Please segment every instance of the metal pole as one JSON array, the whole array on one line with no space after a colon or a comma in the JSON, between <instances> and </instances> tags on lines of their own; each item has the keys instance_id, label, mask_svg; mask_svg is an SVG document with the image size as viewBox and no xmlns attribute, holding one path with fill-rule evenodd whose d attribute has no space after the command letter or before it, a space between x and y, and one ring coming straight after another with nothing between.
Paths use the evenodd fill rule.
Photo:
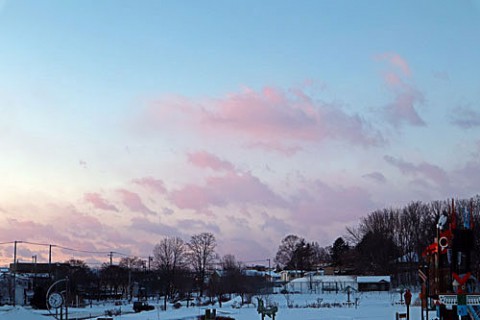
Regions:
<instances>
[{"instance_id":1,"label":"metal pole","mask_svg":"<svg viewBox=\"0 0 480 320\"><path fill-rule=\"evenodd\" d=\"M429 269L430 258L427 257L426 274L426 319L428 320L429 316L429 305L430 287L430 267Z\"/></svg>"},{"instance_id":2,"label":"metal pole","mask_svg":"<svg viewBox=\"0 0 480 320\"><path fill-rule=\"evenodd\" d=\"M35 283L37 275L37 255L33 255L32 257L32 261L34 265L34 274L32 284L33 289L35 289Z\"/></svg>"},{"instance_id":3,"label":"metal pole","mask_svg":"<svg viewBox=\"0 0 480 320\"><path fill-rule=\"evenodd\" d=\"M48 264L49 264L48 268L49 272L49 277L51 281L52 276L51 272L51 268L52 252L52 246L50 243L49 248L49 260Z\"/></svg>"},{"instance_id":4,"label":"metal pole","mask_svg":"<svg viewBox=\"0 0 480 320\"><path fill-rule=\"evenodd\" d=\"M132 294L131 289L131 261L129 258L128 263L128 289L127 296L129 300L128 300L129 302L133 300L132 299L131 294Z\"/></svg>"},{"instance_id":5,"label":"metal pole","mask_svg":"<svg viewBox=\"0 0 480 320\"><path fill-rule=\"evenodd\" d=\"M66 290L65 297L66 295L65 302L65 319L68 320L68 312L69 296L69 279L67 275L66 280Z\"/></svg>"},{"instance_id":6,"label":"metal pole","mask_svg":"<svg viewBox=\"0 0 480 320\"><path fill-rule=\"evenodd\" d=\"M17 263L17 245L18 241L14 241L14 252L13 275L13 306L16 306L16 281Z\"/></svg>"},{"instance_id":7,"label":"metal pole","mask_svg":"<svg viewBox=\"0 0 480 320\"><path fill-rule=\"evenodd\" d=\"M423 301L421 301L421 319L424 320L424 314Z\"/></svg>"}]
</instances>

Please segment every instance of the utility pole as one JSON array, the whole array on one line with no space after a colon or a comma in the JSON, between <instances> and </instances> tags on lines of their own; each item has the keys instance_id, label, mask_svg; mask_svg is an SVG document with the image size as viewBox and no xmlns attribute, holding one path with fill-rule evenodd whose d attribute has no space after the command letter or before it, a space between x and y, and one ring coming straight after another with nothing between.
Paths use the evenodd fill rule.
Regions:
<instances>
[{"instance_id":1,"label":"utility pole","mask_svg":"<svg viewBox=\"0 0 480 320\"><path fill-rule=\"evenodd\" d=\"M65 312L66 320L68 320L68 314L69 296L69 278L67 275L66 279L66 283L65 298L66 301L64 302L65 306Z\"/></svg>"},{"instance_id":2,"label":"utility pole","mask_svg":"<svg viewBox=\"0 0 480 320\"><path fill-rule=\"evenodd\" d=\"M35 283L37 275L37 255L33 255L32 258L32 262L34 265L34 274L32 284L33 289L35 289Z\"/></svg>"},{"instance_id":3,"label":"utility pole","mask_svg":"<svg viewBox=\"0 0 480 320\"><path fill-rule=\"evenodd\" d=\"M110 266L114 265L113 264L113 252L111 252L109 253L110 261Z\"/></svg>"},{"instance_id":4,"label":"utility pole","mask_svg":"<svg viewBox=\"0 0 480 320\"><path fill-rule=\"evenodd\" d=\"M52 252L52 246L50 243L49 248L49 268L48 266L49 272L49 278L51 279L52 274L51 273L51 268Z\"/></svg>"},{"instance_id":5,"label":"utility pole","mask_svg":"<svg viewBox=\"0 0 480 320\"><path fill-rule=\"evenodd\" d=\"M17 262L17 242L19 241L14 241L14 254L13 273L13 306L16 306L16 280Z\"/></svg>"}]
</instances>

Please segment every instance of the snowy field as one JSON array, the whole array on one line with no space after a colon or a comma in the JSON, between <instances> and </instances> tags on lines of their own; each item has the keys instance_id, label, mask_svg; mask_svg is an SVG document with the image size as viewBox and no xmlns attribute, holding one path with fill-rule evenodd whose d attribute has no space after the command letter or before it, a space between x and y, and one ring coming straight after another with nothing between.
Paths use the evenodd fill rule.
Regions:
<instances>
[{"instance_id":1,"label":"snowy field","mask_svg":"<svg viewBox=\"0 0 480 320\"><path fill-rule=\"evenodd\" d=\"M276 318L278 320L298 320L337 319L342 320L365 319L395 319L396 312L406 312L406 306L399 304L400 297L399 293L387 293L365 293L358 296L359 304L357 308L344 305L347 299L345 294L304 295L298 294L289 296L289 304L294 308L287 308L287 297L281 294L265 296L263 298L279 307ZM155 305L156 309L152 311L137 313L132 313L132 304L121 305L122 313L112 319L151 320L186 320L195 319L200 315L204 315L206 307L197 307L174 309L170 309L161 312L156 301L149 303ZM3 306L0 310L0 320L31 320L54 319L46 315L48 311L19 307ZM218 305L209 307L217 309L217 315L228 316L237 320L248 320L261 319L254 305L233 308L237 304L235 300L222 304L221 309ZM112 304L102 304L84 308L69 308L69 319L85 319L89 317L93 319L104 316L105 310L121 308ZM410 320L421 320L420 306L410 306ZM435 311L430 311L430 319L435 319ZM319 308L308 307L319 303L323 306Z\"/></svg>"}]
</instances>

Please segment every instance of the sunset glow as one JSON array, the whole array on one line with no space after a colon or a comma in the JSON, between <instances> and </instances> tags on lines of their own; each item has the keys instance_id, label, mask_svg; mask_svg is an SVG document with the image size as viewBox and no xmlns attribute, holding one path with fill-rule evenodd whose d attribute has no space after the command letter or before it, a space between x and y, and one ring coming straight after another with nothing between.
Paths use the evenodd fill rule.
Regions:
<instances>
[{"instance_id":1,"label":"sunset glow","mask_svg":"<svg viewBox=\"0 0 480 320\"><path fill-rule=\"evenodd\" d=\"M146 257L163 236L178 236L186 240L199 232L210 232L216 236L220 255L230 253L245 261L273 259L281 239L288 234L297 234L326 247L372 210L405 205L409 202L468 198L480 192L480 97L479 56L480 4L476 0L445 3L434 1L313 1L307 2L283 1L6 1L0 3L0 243L0 267L13 261L13 241L28 241L18 244L18 259L29 262L35 254L40 262L48 261L49 247L34 243L59 245L53 249L53 260L84 259L93 265L108 261L108 252Z\"/></svg>"}]
</instances>

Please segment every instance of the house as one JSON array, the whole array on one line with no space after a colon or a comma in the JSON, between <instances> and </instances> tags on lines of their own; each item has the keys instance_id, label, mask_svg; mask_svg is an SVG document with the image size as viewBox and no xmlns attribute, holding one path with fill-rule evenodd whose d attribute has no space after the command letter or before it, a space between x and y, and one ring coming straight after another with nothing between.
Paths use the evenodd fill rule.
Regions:
<instances>
[{"instance_id":1,"label":"house","mask_svg":"<svg viewBox=\"0 0 480 320\"><path fill-rule=\"evenodd\" d=\"M362 291L386 291L390 290L391 282L390 276L363 276L341 275L318 275L313 272L305 274L306 276L292 280L284 286L286 291L296 293L314 293L343 292L347 290Z\"/></svg>"},{"instance_id":2,"label":"house","mask_svg":"<svg viewBox=\"0 0 480 320\"><path fill-rule=\"evenodd\" d=\"M303 277L303 276L305 272L300 270L284 270L280 272L281 281L284 282L289 282L293 280L298 278Z\"/></svg>"},{"instance_id":3,"label":"house","mask_svg":"<svg viewBox=\"0 0 480 320\"><path fill-rule=\"evenodd\" d=\"M300 278L295 279L291 281L286 285L286 289L288 292L301 293L318 293L333 292L337 293L345 290L349 287L358 290L358 288L355 276L344 276L314 275L312 273L307 276Z\"/></svg>"},{"instance_id":4,"label":"house","mask_svg":"<svg viewBox=\"0 0 480 320\"><path fill-rule=\"evenodd\" d=\"M5 303L20 305L28 305L33 295L33 284L32 279L27 276L23 275L14 275L10 272L2 272L0 276L0 304L7 304Z\"/></svg>"},{"instance_id":5,"label":"house","mask_svg":"<svg viewBox=\"0 0 480 320\"><path fill-rule=\"evenodd\" d=\"M390 276L359 276L357 277L358 289L360 291L388 291L390 290L390 286L391 280Z\"/></svg>"}]
</instances>

